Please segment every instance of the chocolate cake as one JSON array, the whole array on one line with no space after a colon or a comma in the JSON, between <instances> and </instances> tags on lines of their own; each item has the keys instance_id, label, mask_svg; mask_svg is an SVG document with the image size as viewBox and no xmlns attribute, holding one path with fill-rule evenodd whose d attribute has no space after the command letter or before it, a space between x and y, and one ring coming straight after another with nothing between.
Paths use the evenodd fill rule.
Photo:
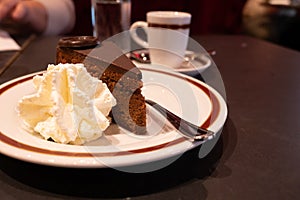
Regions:
<instances>
[{"instance_id":1,"label":"chocolate cake","mask_svg":"<svg viewBox=\"0 0 300 200\"><path fill-rule=\"evenodd\" d=\"M78 37L69 37L61 38L57 46L56 64L61 63L83 63L91 75L98 78L104 82L117 100L117 105L113 107L111 114L113 121L122 127L137 134L145 133L146 119L146 109L145 100L141 92L143 84L141 80L142 76L141 72L131 61L114 43L107 41L98 44L97 39L91 36L82 36Z\"/></svg>"}]
</instances>

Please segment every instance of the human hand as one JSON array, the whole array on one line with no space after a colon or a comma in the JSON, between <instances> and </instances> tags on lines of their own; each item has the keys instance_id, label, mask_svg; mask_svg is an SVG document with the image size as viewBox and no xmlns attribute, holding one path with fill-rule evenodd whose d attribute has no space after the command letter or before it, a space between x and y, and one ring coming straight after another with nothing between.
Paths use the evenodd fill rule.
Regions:
<instances>
[{"instance_id":1,"label":"human hand","mask_svg":"<svg viewBox=\"0 0 300 200\"><path fill-rule=\"evenodd\" d=\"M26 14L27 10L26 4L21 0L0 0L0 21L1 21L6 18L10 18L16 21L22 21L22 20Z\"/></svg>"},{"instance_id":2,"label":"human hand","mask_svg":"<svg viewBox=\"0 0 300 200\"><path fill-rule=\"evenodd\" d=\"M0 0L0 23L8 19L9 21L13 21L14 24L29 25L28 29L29 28L36 32L41 32L45 29L47 21L47 13L43 5L36 1L32 0Z\"/></svg>"}]
</instances>

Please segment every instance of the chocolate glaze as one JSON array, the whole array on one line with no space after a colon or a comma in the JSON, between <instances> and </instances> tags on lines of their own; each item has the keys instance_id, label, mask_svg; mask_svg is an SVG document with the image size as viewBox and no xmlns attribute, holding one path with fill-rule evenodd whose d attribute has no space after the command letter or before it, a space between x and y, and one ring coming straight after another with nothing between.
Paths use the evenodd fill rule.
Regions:
<instances>
[{"instance_id":1,"label":"chocolate glaze","mask_svg":"<svg viewBox=\"0 0 300 200\"><path fill-rule=\"evenodd\" d=\"M141 72L132 62L122 51L117 45L110 41L105 41L99 44L99 42L96 37L90 36L75 36L73 37L65 37L60 39L58 43L58 48L68 48L75 52L80 54L90 59L94 59L106 64L111 69L116 71L120 73L125 73L129 72L128 75L134 75L141 78Z\"/></svg>"},{"instance_id":2,"label":"chocolate glaze","mask_svg":"<svg viewBox=\"0 0 300 200\"><path fill-rule=\"evenodd\" d=\"M60 47L81 48L90 48L94 47L99 44L99 42L97 38L92 36L74 36L72 37L64 37L59 40L58 45Z\"/></svg>"}]
</instances>

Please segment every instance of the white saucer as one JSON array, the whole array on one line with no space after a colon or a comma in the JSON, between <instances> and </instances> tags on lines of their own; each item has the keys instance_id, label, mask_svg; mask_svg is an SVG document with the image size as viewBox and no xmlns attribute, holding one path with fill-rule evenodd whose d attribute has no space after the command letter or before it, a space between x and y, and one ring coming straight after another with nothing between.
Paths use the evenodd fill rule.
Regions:
<instances>
[{"instance_id":1,"label":"white saucer","mask_svg":"<svg viewBox=\"0 0 300 200\"><path fill-rule=\"evenodd\" d=\"M184 73L188 75L194 75L202 73L205 70L211 65L211 61L209 57L203 54L195 55L195 53L191 51L186 51L186 55L194 55L192 59L188 61L184 61L180 67L175 69L178 72Z\"/></svg>"},{"instance_id":2,"label":"white saucer","mask_svg":"<svg viewBox=\"0 0 300 200\"><path fill-rule=\"evenodd\" d=\"M176 68L172 67L173 66L168 67L164 66L157 65L159 64L144 63L134 60L132 60L135 65L139 67L149 68L153 68L157 70L159 69L161 70L174 71L186 74L191 76L199 74L206 70L209 66L211 66L212 61L211 60L209 57L203 54L196 54L192 51L186 51L186 61L184 61L180 67ZM189 61L188 58L191 58Z\"/></svg>"}]
</instances>

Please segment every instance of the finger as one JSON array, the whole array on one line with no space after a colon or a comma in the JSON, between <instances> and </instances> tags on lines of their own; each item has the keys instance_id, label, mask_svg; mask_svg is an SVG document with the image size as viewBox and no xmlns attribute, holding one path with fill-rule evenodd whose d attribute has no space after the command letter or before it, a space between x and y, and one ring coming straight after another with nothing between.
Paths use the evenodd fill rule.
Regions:
<instances>
[{"instance_id":1,"label":"finger","mask_svg":"<svg viewBox=\"0 0 300 200\"><path fill-rule=\"evenodd\" d=\"M1 20L6 17L10 15L10 11L11 13L12 11L16 5L19 1L20 0L0 0L0 20Z\"/></svg>"},{"instance_id":2,"label":"finger","mask_svg":"<svg viewBox=\"0 0 300 200\"><path fill-rule=\"evenodd\" d=\"M26 22L27 20L27 9L28 11L26 4L24 4L21 2L19 3L18 3L14 9L11 14L11 16L14 20L19 21Z\"/></svg>"}]
</instances>

